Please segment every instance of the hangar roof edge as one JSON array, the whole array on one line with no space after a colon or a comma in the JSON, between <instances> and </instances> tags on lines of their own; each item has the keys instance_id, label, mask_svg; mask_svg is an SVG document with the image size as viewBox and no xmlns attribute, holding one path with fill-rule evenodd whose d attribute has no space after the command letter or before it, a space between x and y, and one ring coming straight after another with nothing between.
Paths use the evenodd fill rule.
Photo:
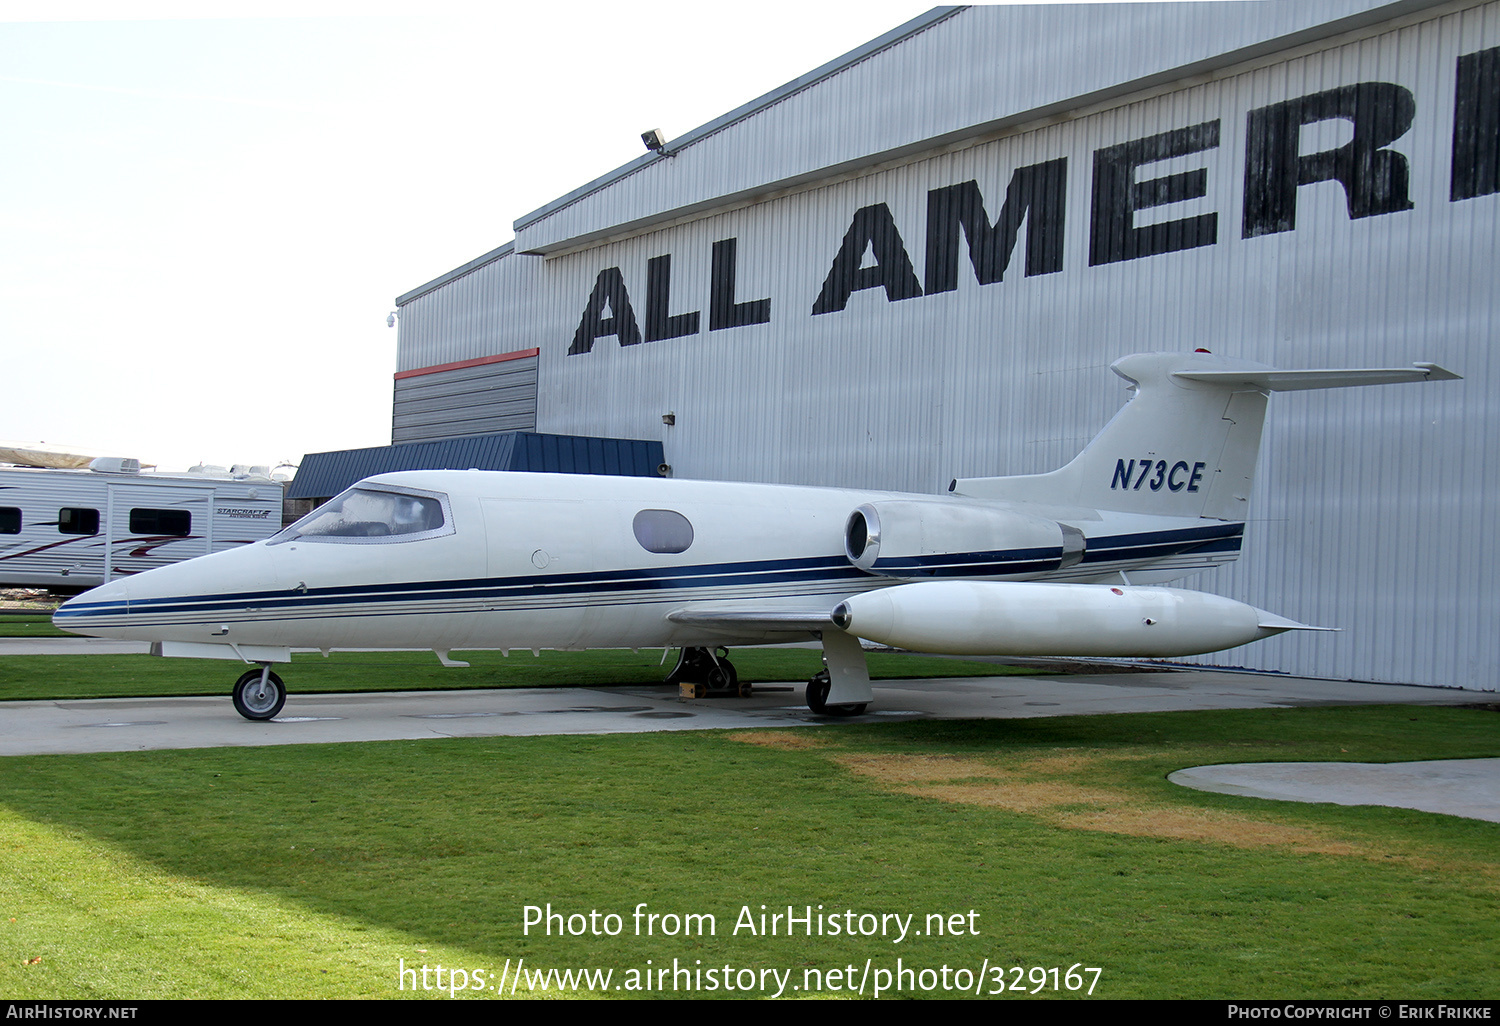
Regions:
<instances>
[{"instance_id":1,"label":"hangar roof edge","mask_svg":"<svg viewBox=\"0 0 1500 1026\"><path fill-rule=\"evenodd\" d=\"M515 248L514 240L505 244L478 257L442 275L399 296L395 300L397 307L401 307L427 293L435 290L479 268L511 254Z\"/></svg>"},{"instance_id":2,"label":"hangar roof edge","mask_svg":"<svg viewBox=\"0 0 1500 1026\"><path fill-rule=\"evenodd\" d=\"M675 153L725 128L822 81L857 63L966 9L967 4L934 8L831 61L778 87L671 141L665 150ZM519 231L582 198L632 174L660 158L658 153L648 152L632 161L581 186L516 220L513 227Z\"/></svg>"},{"instance_id":3,"label":"hangar roof edge","mask_svg":"<svg viewBox=\"0 0 1500 1026\"><path fill-rule=\"evenodd\" d=\"M752 201L758 196L844 176L863 166L880 164L1044 118L1078 107L1091 106L1271 55L1451 4L1453 0L1323 0L1302 9L1316 11L1297 25L1285 25L1267 35L1224 44L1224 48L1089 88L1061 93L1039 104L1029 104L947 130L851 154L840 160L741 188L700 196L684 206L639 210L634 217L600 219L583 231L583 224L546 231L540 224L661 163L661 153L647 153L514 221L519 253L554 256L641 233L675 220ZM971 5L936 9L783 86L671 141L663 152L675 156L882 53L972 9ZM1146 17L1174 4L1157 2L1109 8ZM1222 5L1227 8L1257 7L1255 2ZM1062 5L1058 8L1087 8L1088 4ZM1051 5L1039 5L1036 10L1052 10ZM1026 10L1028 4L1006 10ZM1212 8L1213 4L1183 6Z\"/></svg>"}]
</instances>

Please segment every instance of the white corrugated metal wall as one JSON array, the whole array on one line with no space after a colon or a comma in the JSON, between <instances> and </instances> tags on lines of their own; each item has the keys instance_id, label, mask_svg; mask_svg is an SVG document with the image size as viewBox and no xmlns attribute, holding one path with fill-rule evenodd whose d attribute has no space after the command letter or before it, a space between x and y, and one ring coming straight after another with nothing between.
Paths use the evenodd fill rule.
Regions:
<instances>
[{"instance_id":1,"label":"white corrugated metal wall","mask_svg":"<svg viewBox=\"0 0 1500 1026\"><path fill-rule=\"evenodd\" d=\"M1002 126L1022 112L1073 110L1088 98L1116 91L1121 83L1152 81L1228 53L1254 53L1296 41L1316 26L1350 26L1432 4L1430 0L1242 0L1215 3L1069 4L938 9L757 101L668 143L669 160L647 157L586 186L516 221L518 251L543 251L668 211L721 203L726 196L762 195L776 184L825 175L830 168L869 166L871 154L895 153L936 138L971 134L974 126Z\"/></svg>"},{"instance_id":2,"label":"white corrugated metal wall","mask_svg":"<svg viewBox=\"0 0 1500 1026\"><path fill-rule=\"evenodd\" d=\"M1466 382L1275 397L1242 562L1190 583L1308 621L1346 627L1338 637L1280 638L1231 653L1235 663L1333 677L1495 687L1497 598L1485 572L1496 545L1488 507L1497 496L1494 443L1500 436L1496 367L1488 351L1498 320L1491 290L1500 195L1450 198L1457 59L1500 44L1500 5L1446 5L1386 26L1253 60L1040 125L1015 124L1002 137L837 180L554 258L510 255L453 283L473 292L489 277L528 282L478 310L472 294L457 302L454 324L495 323L487 350L540 349L539 431L664 438L668 461L684 476L941 490L951 477L1044 471L1067 461L1118 407L1125 393L1106 365L1129 351L1201 347L1283 366L1396 365L1431 359L1465 374ZM854 291L841 311L813 314L815 300L856 211L884 204L921 282L929 192L974 181L994 222L1016 168L1067 160L1061 270L1026 275L1027 217L1002 282L978 285L962 246L956 290L890 301L881 288ZM1244 208L1251 111L1363 83L1389 83L1415 101L1410 127L1389 146L1409 167L1409 209L1351 219L1343 185L1322 181L1296 188L1296 229L1246 237ZM1209 124L1184 155L1137 168L1136 182L1203 171L1200 196L1136 212L1135 226L1217 215L1211 244L1091 265L1096 157L1102 149ZM613 333L592 339L591 351L567 355L601 273L616 268L642 331L646 325L648 260L670 254L670 314L700 313L698 332L624 347ZM737 239L735 300L770 300L766 322L708 330L713 245ZM1335 116L1300 128L1302 154L1349 143L1352 122ZM909 57L895 45L860 65L891 61L884 74L908 106L932 100L899 67ZM996 16L967 10L938 24L957 41L964 19ZM586 197L595 217L609 203L611 185ZM829 126L829 111L807 102L800 117ZM933 29L923 34L919 66L933 64ZM650 184L640 173L621 180L634 195ZM736 127L714 137L731 159ZM448 285L411 304L447 303ZM459 345L445 359L485 355ZM402 363L437 363L428 349Z\"/></svg>"}]
</instances>

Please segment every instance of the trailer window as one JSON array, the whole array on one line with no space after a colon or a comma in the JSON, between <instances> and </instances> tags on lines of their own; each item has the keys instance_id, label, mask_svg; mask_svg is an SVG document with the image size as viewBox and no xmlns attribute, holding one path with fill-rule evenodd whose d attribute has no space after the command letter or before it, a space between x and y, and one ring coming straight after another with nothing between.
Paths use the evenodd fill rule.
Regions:
<instances>
[{"instance_id":1,"label":"trailer window","mask_svg":"<svg viewBox=\"0 0 1500 1026\"><path fill-rule=\"evenodd\" d=\"M131 508L129 520L129 529L132 534L185 537L189 536L191 529L191 513L186 510L172 510L141 508Z\"/></svg>"},{"instance_id":2,"label":"trailer window","mask_svg":"<svg viewBox=\"0 0 1500 1026\"><path fill-rule=\"evenodd\" d=\"M95 535L99 533L99 513L97 509L87 508L64 508L59 510L58 529L60 533L79 535Z\"/></svg>"},{"instance_id":3,"label":"trailer window","mask_svg":"<svg viewBox=\"0 0 1500 1026\"><path fill-rule=\"evenodd\" d=\"M0 507L0 534L17 534L21 533L22 520L21 509L13 507Z\"/></svg>"},{"instance_id":4,"label":"trailer window","mask_svg":"<svg viewBox=\"0 0 1500 1026\"><path fill-rule=\"evenodd\" d=\"M405 542L453 533L445 495L395 487L356 486L335 497L274 537L272 543L300 540L339 542Z\"/></svg>"}]
</instances>

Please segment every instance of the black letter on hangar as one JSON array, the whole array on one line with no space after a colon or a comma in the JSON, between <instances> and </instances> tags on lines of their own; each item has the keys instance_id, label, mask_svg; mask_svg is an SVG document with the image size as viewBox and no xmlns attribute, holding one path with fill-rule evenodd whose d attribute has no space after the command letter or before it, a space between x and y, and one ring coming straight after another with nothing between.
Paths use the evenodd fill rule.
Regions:
<instances>
[{"instance_id":1,"label":"black letter on hangar","mask_svg":"<svg viewBox=\"0 0 1500 1026\"><path fill-rule=\"evenodd\" d=\"M1247 238L1295 230L1298 186L1334 180L1344 187L1348 217L1355 219L1413 209L1408 190L1409 170L1406 156L1383 147L1404 135L1412 124L1416 105L1411 91L1399 85L1382 82L1365 82L1296 98L1253 110L1248 113L1242 237ZM1336 118L1352 121L1353 139L1339 148L1303 155L1298 151L1302 126Z\"/></svg>"},{"instance_id":2,"label":"black letter on hangar","mask_svg":"<svg viewBox=\"0 0 1500 1026\"><path fill-rule=\"evenodd\" d=\"M1029 216L1025 273L1028 277L1062 270L1067 158L1060 158L1014 170L996 224L990 224L976 180L929 191L926 236L925 288L927 295L956 290L959 268L959 232L961 228L968 243L969 257L977 282L982 285L1001 282L1015 246L1021 223Z\"/></svg>"},{"instance_id":3,"label":"black letter on hangar","mask_svg":"<svg viewBox=\"0 0 1500 1026\"><path fill-rule=\"evenodd\" d=\"M615 334L621 346L639 344L642 340L620 268L613 267L601 270L567 355L573 355L591 352L595 339ZM607 309L611 316L604 316Z\"/></svg>"},{"instance_id":4,"label":"black letter on hangar","mask_svg":"<svg viewBox=\"0 0 1500 1026\"><path fill-rule=\"evenodd\" d=\"M1458 57L1453 138L1450 201L1457 201L1500 192L1500 47Z\"/></svg>"},{"instance_id":5,"label":"black letter on hangar","mask_svg":"<svg viewBox=\"0 0 1500 1026\"><path fill-rule=\"evenodd\" d=\"M648 261L647 276L646 341L650 342L698 334L700 314L696 311L675 315L669 315L671 279L671 254L653 257Z\"/></svg>"},{"instance_id":6,"label":"black letter on hangar","mask_svg":"<svg viewBox=\"0 0 1500 1026\"><path fill-rule=\"evenodd\" d=\"M1210 245L1217 241L1217 212L1136 228L1133 216L1136 211L1206 196L1208 171L1201 168L1139 182L1134 181L1137 167L1218 147L1221 123L1216 120L1095 150L1089 263L1093 266Z\"/></svg>"},{"instance_id":7,"label":"black letter on hangar","mask_svg":"<svg viewBox=\"0 0 1500 1026\"><path fill-rule=\"evenodd\" d=\"M889 302L923 296L922 289L888 206L881 202L856 211L811 312L814 315L844 310L852 292L883 287ZM871 251L875 262L871 267L860 267L866 251Z\"/></svg>"},{"instance_id":8,"label":"black letter on hangar","mask_svg":"<svg viewBox=\"0 0 1500 1026\"><path fill-rule=\"evenodd\" d=\"M739 303L735 301L737 276L737 238L728 238L714 243L712 251L710 302L710 331L770 322L770 298Z\"/></svg>"}]
</instances>

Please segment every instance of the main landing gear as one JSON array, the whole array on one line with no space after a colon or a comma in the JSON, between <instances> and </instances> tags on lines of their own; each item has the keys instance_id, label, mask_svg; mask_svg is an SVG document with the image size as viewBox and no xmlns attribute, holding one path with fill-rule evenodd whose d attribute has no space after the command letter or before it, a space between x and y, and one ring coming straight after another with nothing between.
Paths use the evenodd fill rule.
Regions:
<instances>
[{"instance_id":1,"label":"main landing gear","mask_svg":"<svg viewBox=\"0 0 1500 1026\"><path fill-rule=\"evenodd\" d=\"M750 683L740 683L735 667L728 661L728 650L721 647L715 650L699 647L684 647L681 651L677 664L666 678L666 683L693 688L693 697L701 698L710 693L736 695L740 697L749 697L752 691Z\"/></svg>"},{"instance_id":2,"label":"main landing gear","mask_svg":"<svg viewBox=\"0 0 1500 1026\"><path fill-rule=\"evenodd\" d=\"M831 705L827 702L831 687L829 670L825 669L814 675L808 682L805 692L806 703L812 712L819 715L838 716L852 716L862 714L866 709L868 703L847 703Z\"/></svg>"},{"instance_id":3,"label":"main landing gear","mask_svg":"<svg viewBox=\"0 0 1500 1026\"><path fill-rule=\"evenodd\" d=\"M825 668L809 680L805 691L808 708L815 714L833 716L854 716L864 713L873 696L870 686L865 655L858 639L840 630L824 630L822 634Z\"/></svg>"},{"instance_id":4,"label":"main landing gear","mask_svg":"<svg viewBox=\"0 0 1500 1026\"><path fill-rule=\"evenodd\" d=\"M270 670L270 664L265 664L260 668L248 671L239 678L233 687L233 701L236 711L249 720L264 721L272 719L281 711L286 699L286 688L281 678Z\"/></svg>"},{"instance_id":5,"label":"main landing gear","mask_svg":"<svg viewBox=\"0 0 1500 1026\"><path fill-rule=\"evenodd\" d=\"M822 632L824 669L807 681L805 694L808 708L817 715L844 717L864 714L872 697L865 655L858 639L840 630L829 629ZM667 676L666 683L678 685L700 699L711 693L750 696L751 685L740 682L725 648L684 647L674 668Z\"/></svg>"}]
</instances>

